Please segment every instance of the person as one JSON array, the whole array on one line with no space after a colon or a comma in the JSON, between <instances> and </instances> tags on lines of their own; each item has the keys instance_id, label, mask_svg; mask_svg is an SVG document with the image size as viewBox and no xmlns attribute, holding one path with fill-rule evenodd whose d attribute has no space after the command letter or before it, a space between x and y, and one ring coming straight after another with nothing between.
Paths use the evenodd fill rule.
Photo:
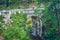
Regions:
<instances>
[{"instance_id":1,"label":"person","mask_svg":"<svg viewBox=\"0 0 60 40\"><path fill-rule=\"evenodd\" d=\"M36 5L35 7L34 2L32 2L29 6L29 8L33 10L36 9Z\"/></svg>"}]
</instances>

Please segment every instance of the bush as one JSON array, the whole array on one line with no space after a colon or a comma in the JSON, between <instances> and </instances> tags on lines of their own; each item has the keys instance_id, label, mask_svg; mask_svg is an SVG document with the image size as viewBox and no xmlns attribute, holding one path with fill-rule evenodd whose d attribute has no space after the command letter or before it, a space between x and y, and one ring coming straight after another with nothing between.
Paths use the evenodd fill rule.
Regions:
<instances>
[{"instance_id":1,"label":"bush","mask_svg":"<svg viewBox=\"0 0 60 40\"><path fill-rule=\"evenodd\" d=\"M15 14L10 15L12 16L12 19L13 23L11 25L13 26L9 26L9 24L7 24L8 29L5 31L5 40L15 40L13 39L18 40L30 40L28 32L25 30L29 29L26 27L26 15L21 13L22 14L17 13Z\"/></svg>"}]
</instances>

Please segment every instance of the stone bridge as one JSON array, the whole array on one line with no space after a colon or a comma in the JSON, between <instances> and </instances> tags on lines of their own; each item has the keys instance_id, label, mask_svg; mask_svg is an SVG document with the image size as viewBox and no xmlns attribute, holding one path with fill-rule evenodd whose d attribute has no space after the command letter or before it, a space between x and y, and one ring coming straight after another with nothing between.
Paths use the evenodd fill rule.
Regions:
<instances>
[{"instance_id":1,"label":"stone bridge","mask_svg":"<svg viewBox=\"0 0 60 40\"><path fill-rule=\"evenodd\" d=\"M42 23L41 19L40 19L42 15L37 15L39 14L36 15L34 14L35 10L31 9L15 9L11 10L1 10L0 12L0 16L1 14L4 18L2 19L6 22L3 24L3 28L4 26L6 30L7 28L6 29L5 25L8 21L11 25L12 20L10 18L12 13L13 15L13 13L16 14L16 12L21 13L27 14L27 18L31 17L32 16L37 16L38 18L37 23L36 21L38 29L37 31L39 36L41 36L42 32ZM34 21L32 22L34 27L34 24L35 26L34 19L31 19ZM43 9L38 10L41 12L39 13L41 13ZM32 29L35 31L34 29L36 28ZM35 32L32 33L35 34Z\"/></svg>"},{"instance_id":2,"label":"stone bridge","mask_svg":"<svg viewBox=\"0 0 60 40\"><path fill-rule=\"evenodd\" d=\"M10 19L11 14L15 13L13 14L17 13L15 12L27 14L27 17L29 17L33 15L35 15L34 12L35 8L34 10L32 9L14 9L10 10L0 10L0 15L3 15L4 17L4 19ZM39 8L41 10L39 10L41 14L42 9L43 11L44 9L43 8ZM40 14L39 16L41 16ZM37 15L38 17L38 14Z\"/></svg>"}]
</instances>

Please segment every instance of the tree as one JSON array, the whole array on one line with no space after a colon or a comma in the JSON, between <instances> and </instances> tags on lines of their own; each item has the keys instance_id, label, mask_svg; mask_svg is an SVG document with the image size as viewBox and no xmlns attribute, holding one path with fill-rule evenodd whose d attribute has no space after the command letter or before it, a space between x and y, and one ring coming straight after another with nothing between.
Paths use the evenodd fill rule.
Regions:
<instances>
[{"instance_id":1,"label":"tree","mask_svg":"<svg viewBox=\"0 0 60 40\"><path fill-rule=\"evenodd\" d=\"M46 40L60 40L60 38L59 38L60 36L59 35L57 35L58 33L57 32L58 32L58 29L60 29L60 26L59 26L60 22L59 21L60 19L59 18L60 18L60 16L57 16L60 15L59 13L60 13L59 9L60 10L59 6L60 7L60 1L58 0L55 1L55 0L51 0L50 2L48 2L48 5L46 6L46 9L44 14L44 18L42 19L43 20L43 22L49 21L48 20L50 20L51 23L51 26L49 26L49 27L47 26L48 27L45 33L45 38L46 38ZM46 3L46 2L45 2ZM49 4L50 4L50 5ZM49 5L49 6L48 6Z\"/></svg>"}]
</instances>

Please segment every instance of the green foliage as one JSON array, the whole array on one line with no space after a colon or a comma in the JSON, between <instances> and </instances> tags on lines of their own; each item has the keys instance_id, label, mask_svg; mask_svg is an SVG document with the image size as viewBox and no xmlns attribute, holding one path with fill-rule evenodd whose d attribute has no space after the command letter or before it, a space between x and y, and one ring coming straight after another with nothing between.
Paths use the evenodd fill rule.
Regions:
<instances>
[{"instance_id":1,"label":"green foliage","mask_svg":"<svg viewBox=\"0 0 60 40\"><path fill-rule=\"evenodd\" d=\"M14 22L11 25L13 26L9 26L9 24L6 25L8 27L7 30L5 31L5 40L13 40L14 38L15 40L30 40L28 32L27 32L28 30L27 29L29 29L26 27L26 15L21 13L21 14L17 13L16 14L12 14L12 21ZM27 31L26 31L27 30Z\"/></svg>"},{"instance_id":2,"label":"green foliage","mask_svg":"<svg viewBox=\"0 0 60 40\"><path fill-rule=\"evenodd\" d=\"M54 9L51 8L56 5L52 5L53 3L52 4L50 3L50 5L49 6L46 6L46 9L44 14L44 17L42 18L43 24L45 24L45 22L48 22L48 20L50 20L51 24L49 27L48 26L46 27L47 29L45 33L45 38L46 38L46 40L60 40L60 38L59 38L60 36L59 35L57 35L57 31L58 31L58 25L57 22L59 22L57 21L56 13L57 11L55 11ZM57 2L56 2L57 3ZM54 11L53 10L54 10ZM47 27L48 27L48 28Z\"/></svg>"},{"instance_id":3,"label":"green foliage","mask_svg":"<svg viewBox=\"0 0 60 40\"><path fill-rule=\"evenodd\" d=\"M2 26L3 18L1 14L0 17L0 33L3 33L4 28Z\"/></svg>"},{"instance_id":4,"label":"green foliage","mask_svg":"<svg viewBox=\"0 0 60 40\"><path fill-rule=\"evenodd\" d=\"M1 14L0 16L0 22L4 21L3 20L3 16Z\"/></svg>"}]
</instances>

